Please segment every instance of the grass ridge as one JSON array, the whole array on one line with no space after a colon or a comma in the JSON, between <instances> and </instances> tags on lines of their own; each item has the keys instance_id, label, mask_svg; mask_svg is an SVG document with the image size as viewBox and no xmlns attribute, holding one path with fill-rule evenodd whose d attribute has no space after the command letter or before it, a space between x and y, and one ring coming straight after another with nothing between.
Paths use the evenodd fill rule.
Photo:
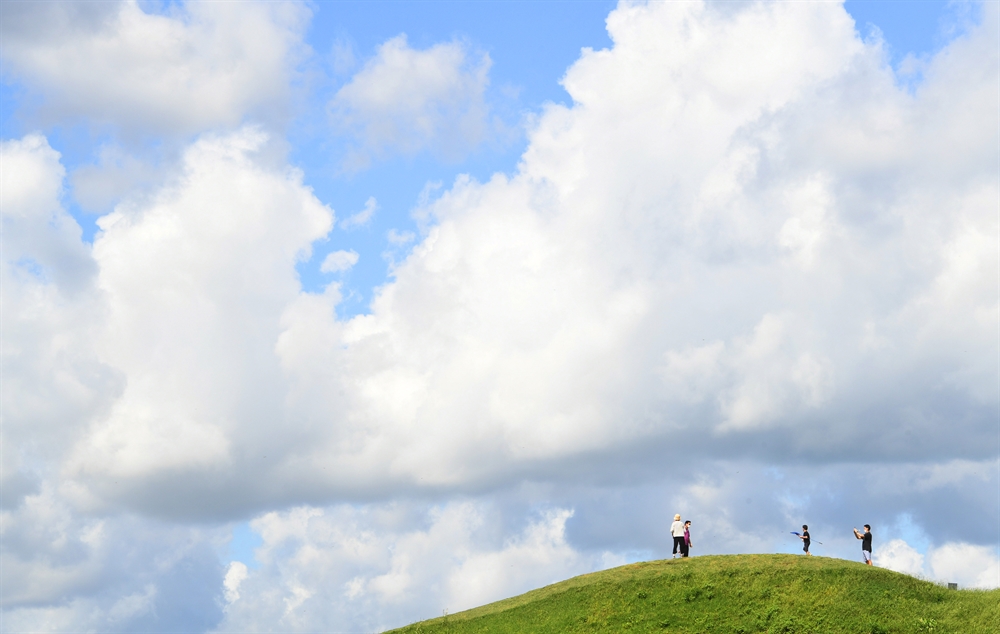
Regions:
<instances>
[{"instance_id":1,"label":"grass ridge","mask_svg":"<svg viewBox=\"0 0 1000 634\"><path fill-rule=\"evenodd\" d=\"M952 590L911 576L840 559L786 555L721 555L636 563L572 578L497 602L393 630L393 634L488 633L505 634L591 632L642 632L700 634L778 634L811 633L895 634L931 632L935 634L1000 634L1000 591Z\"/></svg>"}]
</instances>

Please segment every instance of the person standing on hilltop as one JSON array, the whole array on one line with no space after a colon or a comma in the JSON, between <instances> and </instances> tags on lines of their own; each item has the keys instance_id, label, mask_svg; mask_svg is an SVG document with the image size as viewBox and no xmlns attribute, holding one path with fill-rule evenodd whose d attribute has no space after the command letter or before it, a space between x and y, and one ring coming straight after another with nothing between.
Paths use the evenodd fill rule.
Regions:
<instances>
[{"instance_id":1,"label":"person standing on hilltop","mask_svg":"<svg viewBox=\"0 0 1000 634\"><path fill-rule=\"evenodd\" d=\"M682 557L688 557L690 549L692 546L690 535L690 531L691 521L689 520L684 522L683 540L682 549Z\"/></svg>"},{"instance_id":2,"label":"person standing on hilltop","mask_svg":"<svg viewBox=\"0 0 1000 634\"><path fill-rule=\"evenodd\" d=\"M670 531L673 538L673 558L677 557L679 552L683 554L684 534L684 526L681 520L681 514L675 514L673 523L671 525Z\"/></svg>"},{"instance_id":3,"label":"person standing on hilltop","mask_svg":"<svg viewBox=\"0 0 1000 634\"><path fill-rule=\"evenodd\" d=\"M870 529L870 525L866 524L864 526L864 534L860 533L857 528L853 529L855 537L863 542L862 545L862 550L863 558L867 565L872 566L872 535Z\"/></svg>"},{"instance_id":4,"label":"person standing on hilltop","mask_svg":"<svg viewBox=\"0 0 1000 634\"><path fill-rule=\"evenodd\" d=\"M811 541L810 536L807 524L802 526L803 533L799 536L803 543L803 550L807 555L811 555L809 549Z\"/></svg>"}]
</instances>

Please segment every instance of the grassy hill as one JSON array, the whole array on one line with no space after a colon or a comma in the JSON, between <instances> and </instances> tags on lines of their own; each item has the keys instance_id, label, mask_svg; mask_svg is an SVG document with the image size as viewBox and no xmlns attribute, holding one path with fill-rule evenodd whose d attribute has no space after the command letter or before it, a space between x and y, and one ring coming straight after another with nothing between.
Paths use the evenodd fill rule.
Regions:
<instances>
[{"instance_id":1,"label":"grassy hill","mask_svg":"<svg viewBox=\"0 0 1000 634\"><path fill-rule=\"evenodd\" d=\"M790 555L741 555L737 556L710 556L639 563L574 578L485 606L393 630L394 634L485 633L655 632L660 633L828 633L877 634L915 633L1000 634L1000 591L951 590L909 576L844 560Z\"/></svg>"}]
</instances>

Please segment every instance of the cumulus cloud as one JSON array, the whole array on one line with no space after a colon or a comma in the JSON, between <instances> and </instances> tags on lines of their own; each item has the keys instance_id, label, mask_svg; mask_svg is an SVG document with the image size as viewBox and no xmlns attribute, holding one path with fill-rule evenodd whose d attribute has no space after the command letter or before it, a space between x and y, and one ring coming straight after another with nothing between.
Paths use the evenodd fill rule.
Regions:
<instances>
[{"instance_id":1,"label":"cumulus cloud","mask_svg":"<svg viewBox=\"0 0 1000 634\"><path fill-rule=\"evenodd\" d=\"M35 631L39 632L94 631L113 632L206 630L221 619L222 570L212 543L216 537L211 530L160 524L122 515L98 517L81 516L63 491L47 486L25 497L17 507L0 512L3 547L0 551L4 590L1 604L6 631Z\"/></svg>"},{"instance_id":2,"label":"cumulus cloud","mask_svg":"<svg viewBox=\"0 0 1000 634\"><path fill-rule=\"evenodd\" d=\"M228 568L223 583L225 600L230 604L236 602L240 597L239 588L242 583L248 576L248 569L246 565L241 562L232 561Z\"/></svg>"},{"instance_id":3,"label":"cumulus cloud","mask_svg":"<svg viewBox=\"0 0 1000 634\"><path fill-rule=\"evenodd\" d=\"M878 566L915 576L921 576L924 572L924 555L911 546L906 541L897 538L889 541L885 546L880 547L877 557L873 556L873 560Z\"/></svg>"},{"instance_id":4,"label":"cumulus cloud","mask_svg":"<svg viewBox=\"0 0 1000 634\"><path fill-rule=\"evenodd\" d=\"M366 225L370 222L378 208L377 200L373 197L369 197L362 210L352 214L340 222L339 226L343 229L352 229Z\"/></svg>"},{"instance_id":5,"label":"cumulus cloud","mask_svg":"<svg viewBox=\"0 0 1000 634\"><path fill-rule=\"evenodd\" d=\"M468 608L622 561L609 553L580 553L565 540L565 522L573 513L564 509L546 510L514 534L505 536L494 527L501 514L487 503L467 501L422 508L418 505L398 503L324 508L306 507L266 514L251 522L264 541L255 553L262 567L249 571L234 562L226 581L227 593L233 579L241 578L239 596L231 602L218 631L252 631L269 622L286 631L313 631L340 630L379 631L418 618L427 618Z\"/></svg>"},{"instance_id":6,"label":"cumulus cloud","mask_svg":"<svg viewBox=\"0 0 1000 634\"><path fill-rule=\"evenodd\" d=\"M135 195L137 189L146 189L157 184L163 176L162 171L154 168L150 163L130 154L119 146L108 145L100 149L95 162L81 166L72 172L70 180L73 197L83 209L95 213L106 212L120 199L130 194Z\"/></svg>"},{"instance_id":7,"label":"cumulus cloud","mask_svg":"<svg viewBox=\"0 0 1000 634\"><path fill-rule=\"evenodd\" d=\"M883 566L899 572L933 580L940 583L957 583L961 588L992 589L1000 587L1000 555L995 547L951 542L930 549L926 556L901 539L893 539L875 559L876 565Z\"/></svg>"},{"instance_id":8,"label":"cumulus cloud","mask_svg":"<svg viewBox=\"0 0 1000 634\"><path fill-rule=\"evenodd\" d=\"M210 405L224 396L224 385L205 386L205 403L190 402L184 392L197 378L174 364L181 358L208 360L208 350L161 345L168 330L181 338L194 333L252 356L255 352L243 328L267 327L267 317L256 322L245 315L221 312L211 303L220 286L250 290L248 301L265 304L283 286L293 300L300 289L293 269L274 275L255 270L245 260L256 259L262 269L272 269L274 257L293 263L308 254L308 244L332 228L333 214L303 187L298 171L274 167L258 155L267 137L249 128L231 136L206 138L191 148L173 182L139 207L120 206L102 221L102 231L93 248L81 241L81 229L61 206L63 171L59 156L40 135L2 143L2 218L3 394L3 507L0 511L2 606L5 625L16 631L67 631L206 630L221 619L222 572L217 553L220 531L160 523L121 512L107 503L141 464L145 450L161 456L153 470L202 464L221 450ZM102 449L123 471L108 475L105 492L81 484L79 476ZM206 367L206 375L221 379L229 372L252 371L255 364L244 359L218 373ZM147 489L138 494L157 506L170 496ZM211 262L212 254L243 253L228 265ZM131 235L134 252L114 245L114 235ZM144 360L131 336L153 344ZM123 435L107 428L117 421L137 433ZM225 182L232 188L221 197L214 184ZM276 328L283 302L270 320ZM233 335L227 340L212 325Z\"/></svg>"},{"instance_id":9,"label":"cumulus cloud","mask_svg":"<svg viewBox=\"0 0 1000 634\"><path fill-rule=\"evenodd\" d=\"M359 258L359 254L353 251L338 250L327 255L321 264L320 268L321 272L329 273L346 271L353 267L357 262Z\"/></svg>"},{"instance_id":10,"label":"cumulus cloud","mask_svg":"<svg viewBox=\"0 0 1000 634\"><path fill-rule=\"evenodd\" d=\"M0 299L3 309L2 350L3 393L0 402L4 423L1 430L3 459L3 507L16 507L26 495L37 492L42 480L57 467L67 446L80 437L87 423L106 411L121 388L123 375L99 360L88 329L104 317L104 306L96 285L97 267L88 248L81 241L81 228L61 206L63 171L59 156L40 135L0 143L0 193L0 235L3 256L0 265Z\"/></svg>"},{"instance_id":11,"label":"cumulus cloud","mask_svg":"<svg viewBox=\"0 0 1000 634\"><path fill-rule=\"evenodd\" d=\"M301 175L269 163L258 131L204 138L189 149L178 177L147 198L122 205L101 219L92 259L105 317L92 334L93 358L123 377L121 392L87 428L66 468L91 491L145 508L151 489L172 494L146 509L164 513L240 512L255 505L413 488L493 487L528 477L567 478L586 455L592 473L618 474L623 460L636 474L668 453L685 459L750 457L760 460L987 460L995 457L996 249L994 120L967 114L968 103L985 103L982 67L996 65L991 22L942 52L916 96L898 88L880 53L857 40L850 18L836 5L761 4L730 12L688 2L680 5L625 5L608 18L614 49L585 53L564 80L576 105L551 107L540 119L518 173L481 183L463 178L421 212L430 227L373 302L371 314L336 321L336 286L320 294L301 293L293 266L332 225L332 215L301 183ZM969 147L940 170L940 134ZM758 70L754 82L726 70L738 61ZM791 240L808 226L817 237ZM944 421L961 421L961 434Z\"/></svg>"},{"instance_id":12,"label":"cumulus cloud","mask_svg":"<svg viewBox=\"0 0 1000 634\"><path fill-rule=\"evenodd\" d=\"M206 137L187 152L178 178L149 199L135 205L121 205L98 221L102 232L93 243L94 258L100 269L99 284L110 306L100 348L103 359L130 377L127 386L105 418L95 424L87 440L79 445L71 462L76 473L133 479L179 469L212 470L236 456L256 462L265 459L255 449L247 456L239 438L252 439L238 430L265 429L284 418L280 409L283 381L273 350L285 306L295 300L299 287L293 264L308 256L311 242L329 233L334 215L302 185L299 171L261 165L254 156L265 145L266 137L252 128L226 137Z\"/></svg>"},{"instance_id":13,"label":"cumulus cloud","mask_svg":"<svg viewBox=\"0 0 1000 634\"><path fill-rule=\"evenodd\" d=\"M373 159L395 152L411 155L429 149L446 157L456 157L481 143L488 131L488 110L484 98L491 62L487 54L475 55L461 42L441 43L424 50L411 49L404 34L382 43L375 56L338 91L330 104L330 110L336 125L353 136L357 144L345 164L348 169L362 169Z\"/></svg>"},{"instance_id":14,"label":"cumulus cloud","mask_svg":"<svg viewBox=\"0 0 1000 634\"><path fill-rule=\"evenodd\" d=\"M916 96L899 88L880 51L857 40L851 19L836 5L763 4L732 11L687 3L623 6L608 19L614 49L587 53L565 76L573 107L552 106L540 119L518 173L481 183L463 178L423 211L431 226L372 304L372 313L341 325L345 351L306 345L311 331L290 321L279 348L287 367L366 363L367 373L350 375L353 419L365 438L350 459L383 460L380 475L440 486L486 484L573 464L578 456L632 451L639 444L675 454L682 438L685 457L753 455L763 460L977 460L995 457L996 243L995 121L985 68L996 70L995 28L987 23L940 54ZM300 389L339 390L337 376L308 373L292 378ZM941 157L945 137L967 149ZM967 103L983 104L978 116L966 116ZM286 353L293 345L306 356L294 359Z\"/></svg>"},{"instance_id":15,"label":"cumulus cloud","mask_svg":"<svg viewBox=\"0 0 1000 634\"><path fill-rule=\"evenodd\" d=\"M238 126L247 113L270 118L280 114L288 104L290 73L304 52L300 39L310 13L298 2L250 3L184 3L164 13L148 13L134 0L119 2L15 3L4 9L2 56L6 73L43 97L45 119L82 117L99 124L112 124L133 133L191 134L217 126Z\"/></svg>"},{"instance_id":16,"label":"cumulus cloud","mask_svg":"<svg viewBox=\"0 0 1000 634\"><path fill-rule=\"evenodd\" d=\"M947 543L940 547L932 549L928 554L929 571L936 580L958 583L962 587L970 588L991 589L1000 587L1000 553L993 547L963 543Z\"/></svg>"}]
</instances>

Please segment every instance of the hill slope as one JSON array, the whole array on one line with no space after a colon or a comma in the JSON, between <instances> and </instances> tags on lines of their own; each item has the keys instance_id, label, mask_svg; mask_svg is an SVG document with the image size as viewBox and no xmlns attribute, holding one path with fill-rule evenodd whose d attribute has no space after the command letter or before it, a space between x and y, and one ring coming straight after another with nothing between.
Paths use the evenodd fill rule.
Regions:
<instances>
[{"instance_id":1,"label":"hill slope","mask_svg":"<svg viewBox=\"0 0 1000 634\"><path fill-rule=\"evenodd\" d=\"M737 556L711 556L639 563L578 577L515 597L452 615L410 625L392 632L399 634L448 632L453 633L552 633L617 631L672 633L820 633L889 634L917 632L976 634L1000 634L1000 591L951 590L888 570L837 559L788 555L741 555Z\"/></svg>"}]
</instances>

